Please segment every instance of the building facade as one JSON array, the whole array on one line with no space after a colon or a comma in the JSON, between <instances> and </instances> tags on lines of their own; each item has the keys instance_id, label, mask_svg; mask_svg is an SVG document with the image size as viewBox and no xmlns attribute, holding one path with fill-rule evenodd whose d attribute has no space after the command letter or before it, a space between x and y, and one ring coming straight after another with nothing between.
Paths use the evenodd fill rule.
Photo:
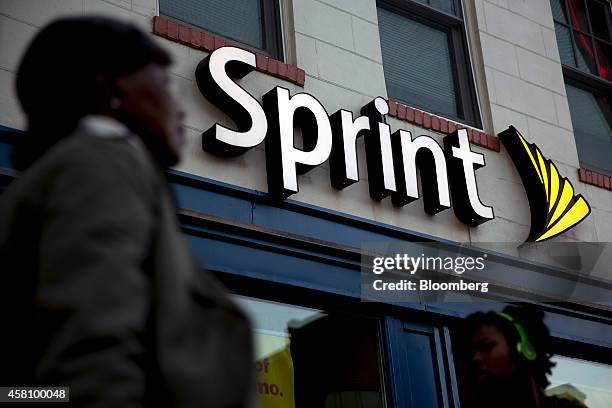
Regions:
<instances>
[{"instance_id":1,"label":"building facade","mask_svg":"<svg viewBox=\"0 0 612 408\"><path fill-rule=\"evenodd\" d=\"M40 27L58 16L96 13L130 21L153 35L173 55L172 82L186 111L187 142L182 163L170 172L185 233L201 265L215 272L251 314L258 343L259 393L263 407L410 407L459 406L459 392L453 364L451 329L461 317L475 310L500 310L510 298L535 303L545 311L559 357L551 381L556 393L567 392L593 407L612 407L612 318L609 293L612 269L606 268L612 231L612 14L608 0L80 0L3 0L0 4L0 177L4 186L14 177L9 158L12 142L26 125L14 93L15 73L23 50ZM416 252L432 243L489 250L493 272L515 274L497 281L511 296L451 302L447 299L420 297L410 302L363 302L363 251L380 244L401 246L410 243ZM591 212L579 223L548 240L549 247L524 242L533 234L534 208L520 170L529 164L518 162L497 135L513 126L546 157L588 204ZM600 293L553 304L527 295L533 276L563 277L569 270L546 250L567 245L594 248L597 255L586 285ZM257 102L245 127L239 124L245 108L225 103L200 90L207 72L226 65L213 66L212 54L221 56L223 47L231 47L228 58L244 57L248 73L239 79L227 69L230 78ZM474 164L476 199L470 194L468 210L491 208L477 220L461 214L450 139L452 134L465 136L482 163ZM230 154L218 154L232 142L218 147L219 125L235 132L261 126L264 117L268 129L258 132L267 138ZM309 94L310 119L290 121L296 140L287 145L282 122L289 116L280 109L285 95ZM372 130L381 123L393 136L376 139L354 132L356 177L348 174L347 126L362 114ZM428 156L406 161L409 143L423 134L447 156L427 171ZM411 163L420 167L419 190L411 194L407 181ZM317 138L309 138L313 112L321 107L328 122L316 121ZM389 110L374 121L369 113L378 97ZM443 170L450 180L449 205L445 205ZM321 149L321 155L300 156L298 151ZM435 174L437 190L429 188L427 173ZM341 121L343 109L352 120ZM401 129L408 142L400 145ZM388 150L380 140L392 140ZM293 168L285 160L293 153Z\"/></svg>"}]
</instances>

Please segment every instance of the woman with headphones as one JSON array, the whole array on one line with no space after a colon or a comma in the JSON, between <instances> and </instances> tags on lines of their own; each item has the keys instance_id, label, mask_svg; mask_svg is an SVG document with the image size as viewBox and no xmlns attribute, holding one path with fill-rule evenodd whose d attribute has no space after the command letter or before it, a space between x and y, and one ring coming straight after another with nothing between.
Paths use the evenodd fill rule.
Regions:
<instances>
[{"instance_id":1,"label":"woman with headphones","mask_svg":"<svg viewBox=\"0 0 612 408\"><path fill-rule=\"evenodd\" d=\"M549 384L547 377L554 365L551 361L552 354L550 333L543 321L544 313L540 310L526 306L508 306L501 312L479 312L469 315L462 323L454 352L462 407L478 408L482 407L559 408L585 408L584 404L568 399L546 396L545 390Z\"/></svg>"}]
</instances>

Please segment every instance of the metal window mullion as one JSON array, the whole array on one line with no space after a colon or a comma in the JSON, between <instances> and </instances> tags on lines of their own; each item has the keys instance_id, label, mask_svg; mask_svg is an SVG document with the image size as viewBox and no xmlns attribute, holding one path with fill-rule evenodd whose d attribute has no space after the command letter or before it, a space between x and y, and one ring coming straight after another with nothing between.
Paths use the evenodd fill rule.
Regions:
<instances>
[{"instance_id":1,"label":"metal window mullion","mask_svg":"<svg viewBox=\"0 0 612 408\"><path fill-rule=\"evenodd\" d=\"M601 43L608 45L612 45L612 41L610 41L600 38L602 37L593 36L593 38Z\"/></svg>"},{"instance_id":2,"label":"metal window mullion","mask_svg":"<svg viewBox=\"0 0 612 408\"><path fill-rule=\"evenodd\" d=\"M469 42L467 30L466 21L462 19L462 23L451 27L449 33L451 38L453 57L452 61L456 75L457 86L459 89L459 100L461 104L462 115L465 121L471 125L480 128L482 127L482 122L479 110L476 92L476 85L473 79L472 63L469 51Z\"/></svg>"},{"instance_id":3,"label":"metal window mullion","mask_svg":"<svg viewBox=\"0 0 612 408\"><path fill-rule=\"evenodd\" d=\"M387 372L389 368L387 364L387 349L385 343L385 329L384 320L379 318L378 320L377 341L378 360L379 368L379 379L381 386L383 408L391 408L392 402L390 392L390 383L391 379Z\"/></svg>"},{"instance_id":4,"label":"metal window mullion","mask_svg":"<svg viewBox=\"0 0 612 408\"><path fill-rule=\"evenodd\" d=\"M460 37L464 44L464 51L465 55L464 59L466 64L467 76L466 78L468 90L470 96L469 101L473 114L473 125L480 128L484 128L480 97L472 62L472 49L468 29L467 22L463 20ZM462 19L465 19L464 5L462 0L456 0L459 5L458 11Z\"/></svg>"},{"instance_id":5,"label":"metal window mullion","mask_svg":"<svg viewBox=\"0 0 612 408\"><path fill-rule=\"evenodd\" d=\"M464 42L459 28L450 28L448 33L449 37L450 47L453 66L452 69L456 83L455 87L458 92L459 111L458 116L462 117L469 123L477 127L481 127L475 116L472 95L468 82L469 74L466 66L466 62L469 58L465 53L464 46Z\"/></svg>"},{"instance_id":6,"label":"metal window mullion","mask_svg":"<svg viewBox=\"0 0 612 408\"><path fill-rule=\"evenodd\" d=\"M443 326L441 336L443 341L445 357L447 365L448 373L448 378L450 389L450 395L452 398L452 406L456 408L460 408L460 398L459 387L457 379L453 353L452 348L452 343L451 334L448 326Z\"/></svg>"},{"instance_id":7,"label":"metal window mullion","mask_svg":"<svg viewBox=\"0 0 612 408\"><path fill-rule=\"evenodd\" d=\"M462 19L463 21L465 18L465 16L463 10L463 4L462 0L454 0L453 3L453 4L455 8L455 15Z\"/></svg>"},{"instance_id":8,"label":"metal window mullion","mask_svg":"<svg viewBox=\"0 0 612 408\"><path fill-rule=\"evenodd\" d=\"M282 59L282 47L280 27L279 21L280 13L277 0L261 0L262 14L262 29L265 51L271 56L276 59Z\"/></svg>"},{"instance_id":9,"label":"metal window mullion","mask_svg":"<svg viewBox=\"0 0 612 408\"><path fill-rule=\"evenodd\" d=\"M609 1L605 3L607 4L606 22L608 30L608 37L610 37L606 39L607 41L612 42L612 2Z\"/></svg>"}]
</instances>

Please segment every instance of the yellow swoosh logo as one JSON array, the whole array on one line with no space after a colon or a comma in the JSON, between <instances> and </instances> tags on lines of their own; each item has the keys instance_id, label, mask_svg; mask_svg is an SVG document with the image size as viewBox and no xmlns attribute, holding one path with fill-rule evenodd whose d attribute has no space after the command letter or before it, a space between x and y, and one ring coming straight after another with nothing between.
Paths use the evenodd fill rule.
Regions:
<instances>
[{"instance_id":1,"label":"yellow swoosh logo","mask_svg":"<svg viewBox=\"0 0 612 408\"><path fill-rule=\"evenodd\" d=\"M591 212L590 206L581 194L575 194L573 186L567 178L560 175L556 166L550 160L545 158L539 148L534 144L528 142L516 128L511 126L506 130L500 133L499 137L509 153L518 170L526 190L531 212L531 227L528 241L543 241L554 237L565 232L585 219Z\"/></svg>"}]
</instances>

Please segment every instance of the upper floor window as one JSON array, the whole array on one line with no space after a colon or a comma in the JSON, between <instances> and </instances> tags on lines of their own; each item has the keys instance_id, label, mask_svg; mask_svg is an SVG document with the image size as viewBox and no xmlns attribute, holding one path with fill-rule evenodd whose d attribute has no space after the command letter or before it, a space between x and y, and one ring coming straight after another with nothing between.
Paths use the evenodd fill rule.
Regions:
<instances>
[{"instance_id":1,"label":"upper floor window","mask_svg":"<svg viewBox=\"0 0 612 408\"><path fill-rule=\"evenodd\" d=\"M612 80L612 47L610 33L610 5L609 1L591 0L551 0L551 5L555 22L555 28L561 60L562 64L607 80Z\"/></svg>"},{"instance_id":2,"label":"upper floor window","mask_svg":"<svg viewBox=\"0 0 612 408\"><path fill-rule=\"evenodd\" d=\"M465 27L460 0L378 0L378 17L384 72L389 97L424 110L477 127L481 124L468 50Z\"/></svg>"},{"instance_id":3,"label":"upper floor window","mask_svg":"<svg viewBox=\"0 0 612 408\"><path fill-rule=\"evenodd\" d=\"M249 47L265 53L276 59L282 59L282 47L279 4L277 0L159 0L159 11L162 15L205 30L211 33L243 44Z\"/></svg>"},{"instance_id":4,"label":"upper floor window","mask_svg":"<svg viewBox=\"0 0 612 408\"><path fill-rule=\"evenodd\" d=\"M612 94L612 22L611 3L607 0L550 0L555 26L558 47L564 75L569 106L581 166L603 173L612 174L612 107L609 95Z\"/></svg>"}]
</instances>

